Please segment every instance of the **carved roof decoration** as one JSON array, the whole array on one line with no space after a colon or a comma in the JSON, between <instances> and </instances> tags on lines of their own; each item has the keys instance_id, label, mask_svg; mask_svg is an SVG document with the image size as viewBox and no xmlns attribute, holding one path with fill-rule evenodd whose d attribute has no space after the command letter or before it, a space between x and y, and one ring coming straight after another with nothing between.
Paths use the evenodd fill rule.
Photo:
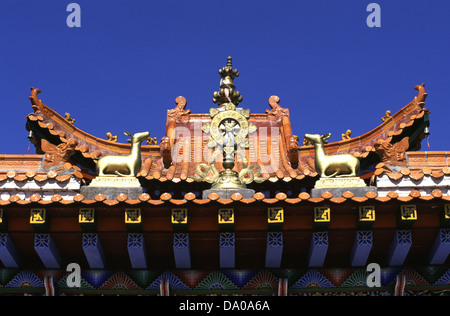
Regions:
<instances>
[{"instance_id":1,"label":"carved roof decoration","mask_svg":"<svg viewBox=\"0 0 450 316\"><path fill-rule=\"evenodd\" d=\"M32 132L31 141L35 144L38 155L0 155L0 185L9 196L0 198L0 205L17 204L47 204L51 203L70 204L74 203L115 205L121 203L128 205L150 204L155 205L203 205L213 203L220 205L261 203L269 205L277 203L296 204L315 204L328 203L339 204L351 201L358 203L384 203L389 201L408 202L416 199L426 201L435 199L450 201L450 195L444 184L427 191L412 187L402 195L387 186L385 192L374 193L370 192L364 197L355 197L349 192L345 192L339 197L325 191L320 198L313 198L306 192L299 192L289 196L285 193L267 194L258 191L251 199L243 199L239 192L230 199L220 199L218 195L213 193L206 199L200 199L196 192L188 190L180 196L164 190L159 195L144 193L136 200L129 199L125 194L119 194L115 200L108 200L101 193L91 201L75 191L71 195L64 194L64 190L69 191L69 179L76 179L81 184L95 177L89 170L100 156L111 154L125 154L129 152L130 144L113 143L80 130L37 98L40 89L32 89L30 98L34 112L27 115L27 129ZM424 127L428 125L428 110L424 108L426 93L423 84L415 87L419 94L408 104L371 131L357 137L332 143L325 146L328 154L348 152L375 165L374 170L365 176L370 183L385 177L394 183L412 181L441 181L450 179L449 152L426 152L406 151L412 148L418 149L424 136ZM250 114L249 121L258 128L272 126L279 127L281 132L276 139L271 139L271 134L265 135L267 141L254 144L263 152L271 152L271 148L276 142L281 145L276 153L281 161L279 169L269 174L263 161L257 160L262 169L266 171L270 183L312 179L317 175L311 162L314 154L312 146L298 146L298 136L293 135L288 110L279 105L280 98L272 95L269 99L270 110L262 114ZM197 114L185 109L187 104L185 97L176 97L176 107L167 113L166 135L159 145L142 145L143 165L139 175L140 180L156 180L162 183L194 182L189 177L200 162L170 161L170 150L179 140L170 136L175 128L181 124L191 129L195 123L200 126L211 121L210 113ZM30 197L19 190L28 181L44 184L48 182L59 183L60 191L35 192ZM195 146L201 149L208 144L206 138L193 139L190 152L184 153L191 158L195 153ZM82 170L76 164L87 168ZM164 156L166 150L169 156Z\"/></svg>"},{"instance_id":2,"label":"carved roof decoration","mask_svg":"<svg viewBox=\"0 0 450 316\"><path fill-rule=\"evenodd\" d=\"M261 176L268 179L261 183L254 181L249 184L255 193L245 197L240 193L234 193L228 198L221 198L218 193L203 194L210 184L192 180L198 165L205 162L204 152L209 150L208 125L219 111L226 111L228 102L219 103L221 97L230 97L231 90L217 92L218 107L211 113L191 113L183 96L176 97L173 109L168 109L165 134L159 143L152 137L142 143L142 167L137 177L144 190L142 194L109 193L100 189L91 196L81 194L83 187L95 177L96 160L105 155L128 155L131 145L105 140L106 130L95 136L77 128L79 118L75 112L76 122L69 115L59 114L37 98L41 90L32 88L30 99L33 110L26 118L28 137L36 149L36 154L22 155L0 155L0 207L2 236L8 234L25 265L18 265L20 269L39 268L40 273L68 275L65 270L55 270L32 242L43 232L53 239L53 249L45 248L49 258L59 253L64 262L81 262L82 272L88 269L109 273L115 269L122 271L165 271L164 274L184 270L176 256L183 252L190 256L185 281L188 286L210 269L232 269L222 263L223 248L219 231L228 234L220 225L221 209L233 209L237 217L231 231L236 241L236 268L250 271L260 267L279 271L287 283L285 269L308 271L336 267L336 279L345 280L341 271L349 271L349 255L353 256L359 237L373 236L370 256L357 267L363 267L366 262L380 262L392 253L391 249L405 236L410 239L404 249L396 246L394 252L404 257L405 263L387 260L388 269L415 266L427 261L434 270L443 270L449 263L448 251L450 194L450 151L419 151L421 142L427 133L429 111L424 107L427 94L423 85L417 85L418 95L367 133L327 144L325 150L327 154L349 153L359 158L363 170L361 176L368 185L376 186L377 190L359 196L350 190L324 192L313 198L309 191L318 177L314 167L314 147L303 144L303 132L291 124L289 109L283 105L278 96L270 96L265 113L254 113L238 108L254 129L244 152L250 164L256 164L261 170ZM84 250L84 236L96 234L106 257L103 267L91 267L92 253ZM142 242L140 253L148 253L153 259L151 264L137 267L131 253L135 248L127 239L138 231L147 245ZM174 214L182 209L189 213L189 224L174 224ZM230 58L220 74L233 80L239 73L232 66ZM188 249L173 247L181 232L190 239ZM410 221L401 219L404 207L413 207L418 215ZM318 264L306 258L319 247L325 262ZM273 209L282 210L283 223L269 223ZM48 215L40 225L29 221L36 210ZM361 210L372 210L376 209L369 223L362 221ZM329 237L329 247L323 251L322 243L309 242L317 237ZM177 135L177 127L192 131L193 138L187 139ZM317 211L328 207L328 223L321 223ZM127 223L129 210L142 219L131 225ZM269 265L266 259L275 255L281 260L276 266ZM234 170L241 171L244 163L236 159ZM79 220L89 212L94 222ZM3 255L12 253L9 243L2 251ZM179 148L179 159L173 159L171 152ZM18 293L16 287L9 292L6 286L4 293ZM281 242L273 246L274 234ZM116 294L103 288L101 294ZM271 164L270 157L277 160L279 164ZM92 294L90 287L86 292L67 292ZM430 272L430 278L439 278L435 273ZM231 89L229 80L223 89ZM216 169L221 170L222 163L218 161ZM432 261L426 256L435 253ZM432 287L439 294L441 287ZM186 294L184 287L177 294ZM365 256L366 244L361 243ZM94 259L103 254L95 252ZM32 294L41 293L34 288ZM423 290L420 284L415 290ZM48 277L46 283L53 284ZM197 287L191 288L199 294Z\"/></svg>"},{"instance_id":3,"label":"carved roof decoration","mask_svg":"<svg viewBox=\"0 0 450 316\"><path fill-rule=\"evenodd\" d=\"M224 104L230 102L237 106L241 101L242 103L243 98L239 91L235 91L236 88L233 82L234 78L239 76L238 70L233 68L232 63L232 57L229 56L227 60L227 65L218 71L221 77L220 84L220 89L218 92L214 92L213 97L213 102L218 104L220 108Z\"/></svg>"},{"instance_id":4,"label":"carved roof decoration","mask_svg":"<svg viewBox=\"0 0 450 316\"><path fill-rule=\"evenodd\" d=\"M299 137L293 134L288 109L281 106L279 96L271 96L268 101L270 108L266 113L251 113L248 121L256 126L258 131L276 128L280 131L273 139L269 132L253 139L253 151L247 149L246 153L251 163L257 163L262 169L262 176L273 182L281 181L286 182L312 179L317 176L314 167L314 146L299 146ZM427 94L423 83L415 87L419 94L413 100L375 128L365 134L325 145L325 150L328 155L340 153L350 153L359 158L363 169L382 161L388 163L403 163L394 160L404 157L404 150L418 150L424 135L423 129L428 125L428 110L424 107ZM79 129L65 118L43 103L37 96L42 90L32 88L30 99L34 112L27 115L27 129L33 131L33 142L38 153L43 153L50 159L55 156L55 147L59 150L57 163L71 162L80 164L88 169L95 170L95 163L100 157L113 154L126 155L130 149L129 144L111 142L100 137L93 136ZM175 130L179 125L194 130L194 126L203 126L211 121L210 113L193 113L186 108L187 102L184 97L180 96L175 99L176 107L167 111L166 134L158 145L150 145L142 144L142 168L138 176L142 180L153 180L191 183L197 165L206 161L200 156L208 141L201 135L193 135L189 143L184 144L187 149L183 153L183 159L172 161L171 152L176 144L181 145L180 140L173 136ZM269 156L278 160L278 170L272 170ZM53 156L46 147L47 143L53 144ZM239 172L243 164L237 161L234 168ZM259 137L265 137L264 141L259 141ZM405 136L408 143L405 148Z\"/></svg>"}]
</instances>

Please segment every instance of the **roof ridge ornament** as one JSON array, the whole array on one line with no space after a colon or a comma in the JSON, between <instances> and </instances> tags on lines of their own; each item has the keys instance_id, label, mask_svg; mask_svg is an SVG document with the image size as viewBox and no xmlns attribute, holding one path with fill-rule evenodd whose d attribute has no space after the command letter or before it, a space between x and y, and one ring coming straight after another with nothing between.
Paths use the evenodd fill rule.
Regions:
<instances>
[{"instance_id":1,"label":"roof ridge ornament","mask_svg":"<svg viewBox=\"0 0 450 316\"><path fill-rule=\"evenodd\" d=\"M220 84L220 90L213 93L213 102L218 104L219 108L225 107L226 103L233 103L236 107L241 101L242 103L243 98L239 91L235 91L236 87L233 81L239 74L238 70L233 68L232 63L232 58L230 55L227 59L227 66L220 68L218 72L221 77Z\"/></svg>"},{"instance_id":2,"label":"roof ridge ornament","mask_svg":"<svg viewBox=\"0 0 450 316\"><path fill-rule=\"evenodd\" d=\"M211 122L203 125L201 130L205 133L210 135L208 147L214 149L208 164L203 162L196 167L196 175L192 177L195 181L205 181L212 184L211 189L206 191L216 190L219 195L229 190L233 191L238 190L242 194L249 194L249 197L253 197L254 190L246 189L246 185L254 181L259 183L267 179L260 178L261 168L256 164L249 166L247 158L245 154L245 149L249 147L248 135L253 133L257 130L256 126L249 122L250 114L250 110L246 109L236 109L236 105L243 99L238 91L234 91L233 79L239 75L238 71L232 68L231 57L228 57L227 66L219 70L221 77L221 90L214 93L213 101L219 104L219 108L211 108L210 111ZM223 161L222 163L224 170L219 173L215 166L216 158L223 156ZM233 169L235 165L235 158L240 158L243 164L243 168L239 173Z\"/></svg>"}]
</instances>

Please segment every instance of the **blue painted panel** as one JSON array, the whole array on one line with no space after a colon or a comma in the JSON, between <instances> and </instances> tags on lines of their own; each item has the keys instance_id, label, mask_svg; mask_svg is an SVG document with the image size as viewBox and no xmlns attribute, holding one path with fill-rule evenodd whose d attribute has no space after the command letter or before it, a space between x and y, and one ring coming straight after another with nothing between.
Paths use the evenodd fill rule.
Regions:
<instances>
[{"instance_id":1,"label":"blue painted panel","mask_svg":"<svg viewBox=\"0 0 450 316\"><path fill-rule=\"evenodd\" d=\"M7 233L3 233L1 234L0 235L0 259L5 267L6 268L18 268L19 266L20 261L20 257L10 237Z\"/></svg>"},{"instance_id":2,"label":"blue painted panel","mask_svg":"<svg viewBox=\"0 0 450 316\"><path fill-rule=\"evenodd\" d=\"M371 231L357 231L356 234L351 254L350 262L352 267L365 266L371 250L373 245L373 237Z\"/></svg>"},{"instance_id":3,"label":"blue painted panel","mask_svg":"<svg viewBox=\"0 0 450 316\"><path fill-rule=\"evenodd\" d=\"M144 239L143 234L139 233L128 233L127 245L128 251L132 268L135 269L147 269L147 259Z\"/></svg>"},{"instance_id":4,"label":"blue painted panel","mask_svg":"<svg viewBox=\"0 0 450 316\"><path fill-rule=\"evenodd\" d=\"M279 268L281 264L283 249L283 232L268 232L267 235L266 256L265 261L265 268Z\"/></svg>"},{"instance_id":5,"label":"blue painted panel","mask_svg":"<svg viewBox=\"0 0 450 316\"><path fill-rule=\"evenodd\" d=\"M103 249L98 234L92 233L84 233L82 239L82 247L89 265L91 269L103 269L105 266L105 258Z\"/></svg>"},{"instance_id":6,"label":"blue painted panel","mask_svg":"<svg viewBox=\"0 0 450 316\"><path fill-rule=\"evenodd\" d=\"M412 235L410 230L397 230L394 235L389 251L388 256L388 266L402 266L408 254L412 244Z\"/></svg>"},{"instance_id":7,"label":"blue painted panel","mask_svg":"<svg viewBox=\"0 0 450 316\"><path fill-rule=\"evenodd\" d=\"M34 245L35 250L38 254L42 262L46 268L51 269L60 269L62 265L62 259L60 254L50 234L35 234Z\"/></svg>"},{"instance_id":8,"label":"blue painted panel","mask_svg":"<svg viewBox=\"0 0 450 316\"><path fill-rule=\"evenodd\" d=\"M308 267L322 267L324 264L328 248L328 232L314 232L312 236L308 257Z\"/></svg>"},{"instance_id":9,"label":"blue painted panel","mask_svg":"<svg viewBox=\"0 0 450 316\"><path fill-rule=\"evenodd\" d=\"M429 257L429 264L434 265L444 264L448 257L450 253L450 229L440 229L430 250Z\"/></svg>"},{"instance_id":10,"label":"blue painted panel","mask_svg":"<svg viewBox=\"0 0 450 316\"><path fill-rule=\"evenodd\" d=\"M174 252L175 265L177 269L187 269L191 268L190 248L189 241L189 233L175 233L174 236L173 248Z\"/></svg>"},{"instance_id":11,"label":"blue painted panel","mask_svg":"<svg viewBox=\"0 0 450 316\"><path fill-rule=\"evenodd\" d=\"M227 232L228 233L220 233L219 243L220 251L220 267L223 268L234 268L235 266L235 235L236 234Z\"/></svg>"}]
</instances>

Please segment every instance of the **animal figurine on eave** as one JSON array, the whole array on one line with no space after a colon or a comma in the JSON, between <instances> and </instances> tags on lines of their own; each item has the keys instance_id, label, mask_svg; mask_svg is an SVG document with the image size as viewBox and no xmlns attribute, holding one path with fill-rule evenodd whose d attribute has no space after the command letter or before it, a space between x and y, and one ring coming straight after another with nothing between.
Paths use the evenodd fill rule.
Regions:
<instances>
[{"instance_id":1,"label":"animal figurine on eave","mask_svg":"<svg viewBox=\"0 0 450 316\"><path fill-rule=\"evenodd\" d=\"M141 143L145 140L150 136L150 132L143 132L132 135L128 132L126 132L123 134L133 137L128 141L132 143L130 153L126 156L112 155L103 157L99 159L96 169L99 176L103 177L110 176L135 177L140 170L142 162L141 159Z\"/></svg>"},{"instance_id":2,"label":"animal figurine on eave","mask_svg":"<svg viewBox=\"0 0 450 316\"><path fill-rule=\"evenodd\" d=\"M360 168L360 163L358 158L350 154L326 155L324 148L324 144L328 143L327 139L331 137L331 132L324 135L314 134L305 134L304 138L310 143L314 145L315 151L315 158L314 160L316 172L320 175L321 178L342 177L355 177L359 174Z\"/></svg>"}]
</instances>

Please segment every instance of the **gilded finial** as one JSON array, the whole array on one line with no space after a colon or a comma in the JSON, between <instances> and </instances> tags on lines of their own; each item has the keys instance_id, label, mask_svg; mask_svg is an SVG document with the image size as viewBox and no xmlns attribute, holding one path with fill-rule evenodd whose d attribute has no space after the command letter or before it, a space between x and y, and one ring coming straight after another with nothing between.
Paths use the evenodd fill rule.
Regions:
<instances>
[{"instance_id":1,"label":"gilded finial","mask_svg":"<svg viewBox=\"0 0 450 316\"><path fill-rule=\"evenodd\" d=\"M246 109L236 109L236 105L243 99L239 92L234 90L233 79L239 75L238 71L232 67L232 58L228 57L226 66L220 69L219 73L221 77L219 92L214 92L213 102L218 103L219 108L210 108L211 122L207 123L202 126L202 131L206 134L210 135L207 148L215 148L208 163L200 163L196 168L196 174L191 178L196 181L205 181L212 184L211 189L218 190L241 189L245 189L246 185L254 181L260 183L267 179L261 176L261 168L255 164L249 166L245 151L249 146L248 135L256 132L257 127L249 122L250 114L250 110ZM240 172L233 170L236 156L240 158L242 162L242 167ZM216 157L223 156L222 165L224 170L219 172L216 167Z\"/></svg>"},{"instance_id":2,"label":"gilded finial","mask_svg":"<svg viewBox=\"0 0 450 316\"><path fill-rule=\"evenodd\" d=\"M232 63L232 58L230 55L227 59L227 64L218 71L221 77L220 84L220 89L218 92L214 92L213 97L213 102L218 104L220 108L221 107L225 106L226 103L233 103L236 107L243 99L239 91L235 91L236 88L233 81L239 74L238 70L233 68Z\"/></svg>"},{"instance_id":3,"label":"gilded finial","mask_svg":"<svg viewBox=\"0 0 450 316\"><path fill-rule=\"evenodd\" d=\"M227 61L227 67L232 67L232 57L230 56L228 56Z\"/></svg>"}]
</instances>

